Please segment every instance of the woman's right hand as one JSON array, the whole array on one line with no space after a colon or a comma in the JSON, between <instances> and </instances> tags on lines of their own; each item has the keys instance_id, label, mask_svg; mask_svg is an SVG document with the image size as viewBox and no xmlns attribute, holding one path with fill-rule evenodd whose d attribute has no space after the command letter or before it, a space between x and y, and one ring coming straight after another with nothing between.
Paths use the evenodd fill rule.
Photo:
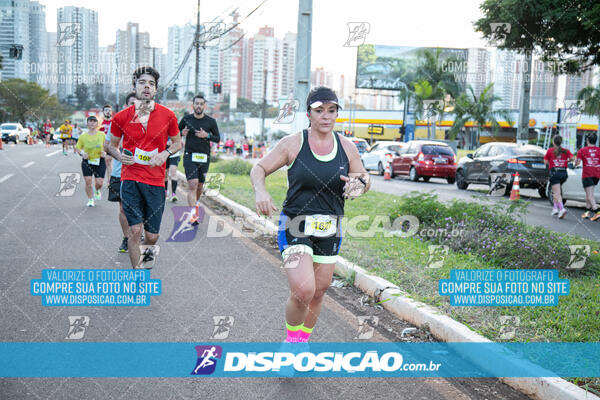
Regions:
<instances>
[{"instance_id":1,"label":"woman's right hand","mask_svg":"<svg viewBox=\"0 0 600 400\"><path fill-rule=\"evenodd\" d=\"M270 216L272 212L279 210L275 206L271 197L266 191L262 192L256 192L256 211L259 216L261 215Z\"/></svg>"},{"instance_id":2,"label":"woman's right hand","mask_svg":"<svg viewBox=\"0 0 600 400\"><path fill-rule=\"evenodd\" d=\"M85 160L87 160L89 158L88 154L84 151L82 151L81 154L82 154L82 158Z\"/></svg>"}]
</instances>

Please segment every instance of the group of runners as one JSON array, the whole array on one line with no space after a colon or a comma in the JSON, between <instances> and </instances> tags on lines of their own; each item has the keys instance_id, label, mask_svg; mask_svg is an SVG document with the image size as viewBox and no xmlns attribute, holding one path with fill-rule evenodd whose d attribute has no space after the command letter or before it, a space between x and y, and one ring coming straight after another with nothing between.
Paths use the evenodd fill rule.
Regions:
<instances>
[{"instance_id":1,"label":"group of runners","mask_svg":"<svg viewBox=\"0 0 600 400\"><path fill-rule=\"evenodd\" d=\"M600 210L595 200L594 190L600 179L600 147L596 146L597 140L597 134L590 134L586 136L586 145L580 149L575 157L569 150L562 147L562 138L559 134L553 137L553 146L548 149L544 158L545 163L549 169L549 181L551 186L554 206L552 212L552 216L557 215L559 219L563 219L567 213L562 197L562 185L568 178L567 168L570 162L575 162L575 166L582 164L582 185L584 189L586 197L586 211L582 214L581 218L593 221L600 219Z\"/></svg>"},{"instance_id":2,"label":"group of runners","mask_svg":"<svg viewBox=\"0 0 600 400\"><path fill-rule=\"evenodd\" d=\"M99 129L97 116L87 118L87 132L80 135L75 150L81 157L88 206L92 207L100 198L109 158L113 158L110 175L108 200L120 203L118 217L123 236L119 251L128 252L133 269L146 268L145 260L153 260L152 246L157 243L170 180L171 186L170 198L176 201L177 179L175 174L181 156L188 185L187 202L192 211L189 223L198 223L198 208L210 162L210 142L220 143L220 135L216 121L204 113L206 102L202 95L193 97L192 112L178 122L174 112L154 101L160 75L153 67L139 67L133 74L133 92L127 96L125 109L113 115L110 107L105 107L103 127ZM265 186L266 176L287 165L289 187L279 218L278 244L285 267L294 259L294 268L285 268L290 288L290 294L285 307L286 342L307 342L321 311L324 295L331 282L333 271L342 240L341 222L346 199L352 199L366 193L370 186L369 175L362 165L358 151L352 142L333 131L340 106L336 95L330 88L321 87L311 90L306 102L309 128L284 138L252 168L250 178L256 195L256 212L267 217L278 210Z\"/></svg>"}]
</instances>

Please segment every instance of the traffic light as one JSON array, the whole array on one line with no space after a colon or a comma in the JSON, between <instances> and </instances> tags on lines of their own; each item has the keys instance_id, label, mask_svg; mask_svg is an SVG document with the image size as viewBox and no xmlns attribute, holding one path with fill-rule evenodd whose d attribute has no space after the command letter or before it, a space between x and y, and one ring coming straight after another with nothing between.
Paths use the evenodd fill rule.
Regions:
<instances>
[{"instance_id":1,"label":"traffic light","mask_svg":"<svg viewBox=\"0 0 600 400\"><path fill-rule=\"evenodd\" d=\"M173 85L173 91L176 92L177 92L178 86L177 82L176 84L175 82Z\"/></svg>"},{"instance_id":2,"label":"traffic light","mask_svg":"<svg viewBox=\"0 0 600 400\"><path fill-rule=\"evenodd\" d=\"M222 89L222 83L220 82L213 82L213 93L216 94L220 94Z\"/></svg>"}]
</instances>

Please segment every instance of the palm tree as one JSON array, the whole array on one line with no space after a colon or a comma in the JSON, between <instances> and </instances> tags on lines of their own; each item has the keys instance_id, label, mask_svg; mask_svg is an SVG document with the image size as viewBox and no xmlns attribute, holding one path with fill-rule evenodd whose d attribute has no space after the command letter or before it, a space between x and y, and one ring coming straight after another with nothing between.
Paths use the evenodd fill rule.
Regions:
<instances>
[{"instance_id":1,"label":"palm tree","mask_svg":"<svg viewBox=\"0 0 600 400\"><path fill-rule=\"evenodd\" d=\"M461 94L455 101L455 119L452 127L449 132L451 140L456 139L456 134L462 129L467 121L472 120L475 122L477 130L477 146L479 146L480 137L482 128L489 122L496 131L499 127L498 118L502 118L512 125L510 111L505 109L494 109L494 103L501 101L500 97L493 94L493 83L489 83L483 90L479 96L476 95L472 87L469 85L466 92Z\"/></svg>"},{"instance_id":2,"label":"palm tree","mask_svg":"<svg viewBox=\"0 0 600 400\"><path fill-rule=\"evenodd\" d=\"M435 138L435 124L436 116L440 116L443 112L443 108L437 100L441 100L444 96L445 92L440 86L434 87L428 80L415 81L413 85L416 101L416 113L422 118L427 119L428 122L432 122L432 128L433 132L430 131L430 128L428 124L428 136L430 139Z\"/></svg>"},{"instance_id":3,"label":"palm tree","mask_svg":"<svg viewBox=\"0 0 600 400\"><path fill-rule=\"evenodd\" d=\"M596 116L598 119L598 131L600 134L600 87L593 87L589 86L580 90L578 94L578 99L584 101L583 109L583 113L590 115Z\"/></svg>"}]
</instances>

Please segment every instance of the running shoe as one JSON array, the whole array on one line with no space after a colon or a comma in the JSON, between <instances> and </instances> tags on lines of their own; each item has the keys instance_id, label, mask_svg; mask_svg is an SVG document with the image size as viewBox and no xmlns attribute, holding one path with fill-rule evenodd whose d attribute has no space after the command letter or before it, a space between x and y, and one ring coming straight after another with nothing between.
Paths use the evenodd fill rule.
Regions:
<instances>
[{"instance_id":1,"label":"running shoe","mask_svg":"<svg viewBox=\"0 0 600 400\"><path fill-rule=\"evenodd\" d=\"M128 252L128 238L126 237L124 237L122 241L121 245L119 248L119 252L124 253Z\"/></svg>"},{"instance_id":2,"label":"running shoe","mask_svg":"<svg viewBox=\"0 0 600 400\"><path fill-rule=\"evenodd\" d=\"M581 215L581 218L584 219L590 218L590 210L586 210L584 214Z\"/></svg>"},{"instance_id":3,"label":"running shoe","mask_svg":"<svg viewBox=\"0 0 600 400\"><path fill-rule=\"evenodd\" d=\"M95 200L101 200L101 191L99 190L95 190L94 193Z\"/></svg>"},{"instance_id":4,"label":"running shoe","mask_svg":"<svg viewBox=\"0 0 600 400\"><path fill-rule=\"evenodd\" d=\"M564 208L560 210L558 214L558 218L563 219L567 212L566 208Z\"/></svg>"},{"instance_id":5,"label":"running shoe","mask_svg":"<svg viewBox=\"0 0 600 400\"><path fill-rule=\"evenodd\" d=\"M590 218L591 221L595 221L599 219L600 219L600 210L597 210L594 215Z\"/></svg>"},{"instance_id":6,"label":"running shoe","mask_svg":"<svg viewBox=\"0 0 600 400\"><path fill-rule=\"evenodd\" d=\"M177 202L178 200L177 196L175 196L177 195L173 193L171 196L170 201L173 202Z\"/></svg>"},{"instance_id":7,"label":"running shoe","mask_svg":"<svg viewBox=\"0 0 600 400\"><path fill-rule=\"evenodd\" d=\"M560 211L556 208L553 208L551 215L553 215L553 216L558 214L559 212Z\"/></svg>"},{"instance_id":8,"label":"running shoe","mask_svg":"<svg viewBox=\"0 0 600 400\"><path fill-rule=\"evenodd\" d=\"M199 224L199 220L197 215L193 214L192 215L190 218L189 223L194 226Z\"/></svg>"},{"instance_id":9,"label":"running shoe","mask_svg":"<svg viewBox=\"0 0 600 400\"><path fill-rule=\"evenodd\" d=\"M92 198L88 199L88 201L86 205L88 207L93 207L95 206L94 201L94 199L90 199Z\"/></svg>"},{"instance_id":10,"label":"running shoe","mask_svg":"<svg viewBox=\"0 0 600 400\"><path fill-rule=\"evenodd\" d=\"M136 268L143 269L150 269L152 268L151 264L146 265L146 263L148 263L154 260L154 254L151 248L146 248L143 253L141 259L140 265Z\"/></svg>"}]
</instances>

